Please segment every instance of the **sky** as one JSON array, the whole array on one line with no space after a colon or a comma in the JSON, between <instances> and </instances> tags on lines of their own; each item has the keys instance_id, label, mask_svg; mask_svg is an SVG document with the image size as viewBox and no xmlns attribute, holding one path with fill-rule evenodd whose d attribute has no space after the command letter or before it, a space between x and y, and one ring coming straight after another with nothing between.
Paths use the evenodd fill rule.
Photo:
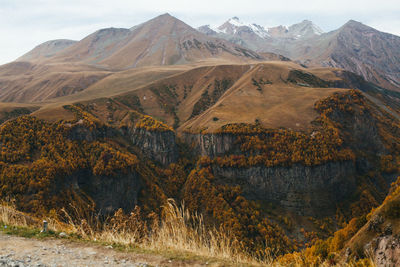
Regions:
<instances>
[{"instance_id":1,"label":"sky","mask_svg":"<svg viewBox=\"0 0 400 267\"><path fill-rule=\"evenodd\" d=\"M306 19L311 20L325 31L330 31L338 28L351 19L356 20L382 31L395 34L400 36L400 7L399 0L275 0L176 0L32 0L0 0L0 64L11 62L45 41L57 39L66 39L79 40L99 29L113 27L129 28L167 12L190 25L196 27L206 24L217 26L233 16L239 17L243 22L256 23L260 25L270 27L280 25L290 25Z\"/></svg>"}]
</instances>

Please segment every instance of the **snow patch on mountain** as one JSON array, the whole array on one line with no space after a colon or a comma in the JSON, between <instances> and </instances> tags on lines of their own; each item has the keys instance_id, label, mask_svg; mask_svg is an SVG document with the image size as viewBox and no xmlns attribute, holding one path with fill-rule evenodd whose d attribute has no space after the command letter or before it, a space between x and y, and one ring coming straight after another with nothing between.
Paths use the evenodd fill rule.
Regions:
<instances>
[{"instance_id":1,"label":"snow patch on mountain","mask_svg":"<svg viewBox=\"0 0 400 267\"><path fill-rule=\"evenodd\" d=\"M315 34L320 35L324 33L324 31L319 27L313 23L312 26L313 29Z\"/></svg>"},{"instance_id":2,"label":"snow patch on mountain","mask_svg":"<svg viewBox=\"0 0 400 267\"><path fill-rule=\"evenodd\" d=\"M243 24L238 17L234 17L230 19L229 18L228 22L233 25L238 27L247 26L244 22Z\"/></svg>"},{"instance_id":3,"label":"snow patch on mountain","mask_svg":"<svg viewBox=\"0 0 400 267\"><path fill-rule=\"evenodd\" d=\"M261 26L256 24L245 23L241 21L238 17L233 17L226 22L220 26L216 28L210 28L213 30L218 33L229 34L235 34L239 32L239 30L246 30L246 29L251 31L257 35L262 38L266 38L269 37L268 30Z\"/></svg>"},{"instance_id":4,"label":"snow patch on mountain","mask_svg":"<svg viewBox=\"0 0 400 267\"><path fill-rule=\"evenodd\" d=\"M209 25L205 25L198 28L199 31L208 35L220 35L224 39L224 35L230 38L234 36L237 38L251 38L250 36L253 34L257 36L262 39L279 38L306 39L310 38L314 36L323 34L324 32L321 28L316 25L311 21L305 20L299 23L288 26L280 26L268 28L254 23L247 23L243 22L237 17L233 17L218 27L212 27Z\"/></svg>"}]
</instances>

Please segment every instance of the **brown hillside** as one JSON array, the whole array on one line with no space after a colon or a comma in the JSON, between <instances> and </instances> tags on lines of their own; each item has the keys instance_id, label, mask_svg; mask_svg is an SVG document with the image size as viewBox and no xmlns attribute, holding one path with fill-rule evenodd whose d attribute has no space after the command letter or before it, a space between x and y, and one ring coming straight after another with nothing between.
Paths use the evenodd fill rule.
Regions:
<instances>
[{"instance_id":1,"label":"brown hillside","mask_svg":"<svg viewBox=\"0 0 400 267\"><path fill-rule=\"evenodd\" d=\"M73 94L86 89L86 88L110 74L111 73L91 66L66 63L64 64L34 64L26 62L14 62L0 67L0 102L38 102L61 96Z\"/></svg>"},{"instance_id":2,"label":"brown hillside","mask_svg":"<svg viewBox=\"0 0 400 267\"><path fill-rule=\"evenodd\" d=\"M335 87L333 83L340 80L335 73L335 69L322 68L316 69L305 69L292 62L269 62L252 65L230 65L202 66L195 68L184 68L177 67L170 72L162 68L141 70L132 70L119 74L112 75L95 84L86 90L73 96L62 98L71 102L76 97L89 103L94 96L101 97L111 97L118 102L128 107L144 112L180 129L179 131L189 130L196 131L201 129L211 131L215 130L228 123L253 123L257 120L266 127L289 127L295 129L306 129L317 115L313 107L315 102L335 92L343 90ZM306 74L309 80L303 81L301 77L293 78L293 71ZM158 81L152 82L148 77L149 73ZM118 90L122 95L111 95ZM107 90L115 86L119 89Z\"/></svg>"},{"instance_id":3,"label":"brown hillside","mask_svg":"<svg viewBox=\"0 0 400 267\"><path fill-rule=\"evenodd\" d=\"M243 62L254 60L261 59L261 56L252 51L230 43L224 40L206 36L183 22L167 14L165 14L130 29L118 29L112 28L99 30L70 47L64 50L49 60L52 62L58 62L62 61L71 62L82 62L89 64L97 65L113 69L125 69L145 66L168 65L183 64L214 58Z\"/></svg>"},{"instance_id":4,"label":"brown hillside","mask_svg":"<svg viewBox=\"0 0 400 267\"><path fill-rule=\"evenodd\" d=\"M41 61L45 60L50 57L51 57L76 43L76 41L70 40L60 39L62 40L54 40L46 42L35 47L34 49L17 59L17 61L23 62L30 61Z\"/></svg>"}]
</instances>

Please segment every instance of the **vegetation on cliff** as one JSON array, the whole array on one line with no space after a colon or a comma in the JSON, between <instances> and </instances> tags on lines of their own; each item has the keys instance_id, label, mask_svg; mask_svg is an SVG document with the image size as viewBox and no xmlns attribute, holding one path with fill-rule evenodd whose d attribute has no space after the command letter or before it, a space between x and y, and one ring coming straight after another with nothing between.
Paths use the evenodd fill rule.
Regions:
<instances>
[{"instance_id":1,"label":"vegetation on cliff","mask_svg":"<svg viewBox=\"0 0 400 267\"><path fill-rule=\"evenodd\" d=\"M0 195L2 199L9 197L15 198L19 209L35 213L44 214L57 207L68 206L69 192L72 181L68 181L74 173L87 168L94 175L101 176L118 177L118 173L124 173L135 170L138 160L136 156L120 148L114 143L101 140L89 142L72 140L68 136L75 128L85 124L95 127L95 122L81 119L74 122L66 122L50 123L27 116L23 116L3 124L0 128L0 140L1 144L0 159Z\"/></svg>"},{"instance_id":2,"label":"vegetation on cliff","mask_svg":"<svg viewBox=\"0 0 400 267\"><path fill-rule=\"evenodd\" d=\"M150 235L157 237L156 231L172 222L163 215L169 198L184 204L189 213L201 215L201 229L195 228L197 242L208 245L218 233L224 234L222 239L232 251L239 251L259 260L279 256L282 264L290 264L300 259L305 264L311 265L335 260L348 243L371 219L368 213L372 207L377 207L380 202L370 183L387 174L393 175L399 171L399 124L388 114L373 107L360 92L352 90L345 93L337 94L315 103L315 109L319 114L310 131L296 131L289 129L267 129L258 124L227 124L214 134L235 136L234 149L228 155L213 158L205 157L198 158L193 147L187 144L178 144L180 156L177 161L167 166L163 166L142 155L144 147L135 147L126 134L126 129L140 129L148 133L155 132L173 134L173 129L160 121L125 107L118 106L117 100L107 100L94 105L86 104L67 106L76 116L76 120L51 123L26 115L2 124L0 128L0 199L14 198L18 210L71 222L82 230L82 235L106 237L106 232L111 231L120 238L134 227L143 232L129 241L133 243ZM338 203L338 218L310 218L318 233L304 230L297 232L286 213L279 216L271 215L267 207L244 197L241 186L220 183L212 170L211 166L248 168L254 166L282 166L288 168L292 165L314 166L337 161L356 161L363 157L368 159L376 168L357 180L358 189L348 204ZM74 184L74 175L81 172L104 179L119 179L129 173L137 173L140 178L141 189L137 197L137 208L128 215L121 210L108 219L96 217L96 203L89 195ZM368 127L376 131L382 148L375 154L359 145L361 140L350 134L351 122L367 118L372 122ZM380 210L387 218L398 219L397 193L391 193ZM175 211L181 214L186 227L195 225L184 212L175 206ZM286 254L301 249L306 243L310 247L301 252ZM198 231L213 229L202 237ZM342 214L343 207L350 208L350 213ZM160 235L159 243L165 237L175 239L169 235ZM394 192L399 192L394 184Z\"/></svg>"}]
</instances>

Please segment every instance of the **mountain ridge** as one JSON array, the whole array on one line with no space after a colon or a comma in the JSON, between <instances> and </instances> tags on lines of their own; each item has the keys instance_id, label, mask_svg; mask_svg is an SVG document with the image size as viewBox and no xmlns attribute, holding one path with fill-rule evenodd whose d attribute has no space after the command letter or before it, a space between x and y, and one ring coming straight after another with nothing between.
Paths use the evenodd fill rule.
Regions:
<instances>
[{"instance_id":1,"label":"mountain ridge","mask_svg":"<svg viewBox=\"0 0 400 267\"><path fill-rule=\"evenodd\" d=\"M114 69L126 69L141 66L183 64L211 58L216 58L242 61L262 59L263 58L254 52L230 43L222 39L217 39L208 37L202 34L182 21L166 13L129 29L123 28L107 28L99 30L76 42L46 58L46 61L50 63L57 62L77 62ZM23 56L20 60L29 58Z\"/></svg>"},{"instance_id":2,"label":"mountain ridge","mask_svg":"<svg viewBox=\"0 0 400 267\"><path fill-rule=\"evenodd\" d=\"M350 20L338 29L325 33L316 25L312 22L304 19L302 22L289 26L278 26L267 29L268 36L263 38L258 35L249 27L244 25L240 27L230 24L230 32L219 32L206 26L203 26L197 29L204 33L213 36L217 36L252 49L260 53L265 52L271 52L282 55L297 61L307 66L322 66L343 68L363 76L364 78L381 86L393 90L400 91L400 70L398 66L400 65L400 37L395 35L382 32L354 20ZM229 19L223 26L228 27Z\"/></svg>"}]
</instances>

